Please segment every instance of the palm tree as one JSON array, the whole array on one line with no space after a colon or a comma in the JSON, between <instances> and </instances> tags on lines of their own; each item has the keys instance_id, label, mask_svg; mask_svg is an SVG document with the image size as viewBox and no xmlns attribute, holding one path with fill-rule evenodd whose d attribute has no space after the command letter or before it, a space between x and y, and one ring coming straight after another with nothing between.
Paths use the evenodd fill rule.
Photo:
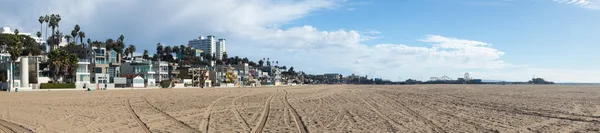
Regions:
<instances>
[{"instance_id":1,"label":"palm tree","mask_svg":"<svg viewBox=\"0 0 600 133\"><path fill-rule=\"evenodd\" d=\"M50 19L48 25L48 26L52 28L52 33L51 37L53 38L51 42L53 42L49 45L53 48L50 50L54 50L54 48L55 46L53 45L58 45L53 41L57 38L53 35L55 35L55 30L58 25L58 21L56 20L58 20L55 14L52 14L50 17Z\"/></svg>"},{"instance_id":2,"label":"palm tree","mask_svg":"<svg viewBox=\"0 0 600 133\"><path fill-rule=\"evenodd\" d=\"M68 74L72 75L76 75L76 71L77 71L79 65L77 64L78 62L78 58L76 54L74 53L69 53L68 52L67 57L66 65L68 69L66 69Z\"/></svg>"},{"instance_id":3,"label":"palm tree","mask_svg":"<svg viewBox=\"0 0 600 133\"><path fill-rule=\"evenodd\" d=\"M23 51L23 46L21 42L21 39L17 36L18 32L18 29L15 29L15 34L8 42L8 47L7 51L8 51L10 55L10 60L11 58L12 62L11 66L15 66L14 65L21 55ZM14 81L14 75L12 75L12 81L10 82ZM11 71L13 74L15 73ZM13 68L12 70L14 70Z\"/></svg>"},{"instance_id":4,"label":"palm tree","mask_svg":"<svg viewBox=\"0 0 600 133\"><path fill-rule=\"evenodd\" d=\"M75 31L79 32L80 31L80 27L77 23L74 28Z\"/></svg>"},{"instance_id":5,"label":"palm tree","mask_svg":"<svg viewBox=\"0 0 600 133\"><path fill-rule=\"evenodd\" d=\"M44 18L44 22L47 24L49 24L50 18L48 15L45 15ZM47 37L48 33L47 35L48 27L47 25L46 27L46 32L45 30L46 35L45 33L45 38L43 38L47 40Z\"/></svg>"},{"instance_id":6,"label":"palm tree","mask_svg":"<svg viewBox=\"0 0 600 133\"><path fill-rule=\"evenodd\" d=\"M156 50L156 54L160 57L162 57L163 53L163 47L161 43L159 43L155 46L157 47Z\"/></svg>"},{"instance_id":7,"label":"palm tree","mask_svg":"<svg viewBox=\"0 0 600 133\"><path fill-rule=\"evenodd\" d=\"M85 32L81 31L79 31L79 36L81 44L84 45L83 41L83 37L84 39L86 37Z\"/></svg>"},{"instance_id":8,"label":"palm tree","mask_svg":"<svg viewBox=\"0 0 600 133\"><path fill-rule=\"evenodd\" d=\"M74 39L75 43L78 43L76 41L78 40L76 39L78 35L78 31L74 30L72 30L71 33L71 35Z\"/></svg>"},{"instance_id":9,"label":"palm tree","mask_svg":"<svg viewBox=\"0 0 600 133\"><path fill-rule=\"evenodd\" d=\"M184 53L185 49L186 51L186 46L184 45L180 45L179 48L180 48L180 52L183 53Z\"/></svg>"},{"instance_id":10,"label":"palm tree","mask_svg":"<svg viewBox=\"0 0 600 133\"><path fill-rule=\"evenodd\" d=\"M65 38L67 39L67 43L68 41L69 43L72 36L70 35L65 35Z\"/></svg>"},{"instance_id":11,"label":"palm tree","mask_svg":"<svg viewBox=\"0 0 600 133\"><path fill-rule=\"evenodd\" d=\"M39 30L36 34L37 37L40 38L41 38L42 34Z\"/></svg>"},{"instance_id":12,"label":"palm tree","mask_svg":"<svg viewBox=\"0 0 600 133\"><path fill-rule=\"evenodd\" d=\"M125 48L125 44L124 39L125 39L124 35L120 35L118 39L117 38L117 42L113 45L113 49L119 54L122 55L123 53L123 49Z\"/></svg>"},{"instance_id":13,"label":"palm tree","mask_svg":"<svg viewBox=\"0 0 600 133\"><path fill-rule=\"evenodd\" d=\"M166 46L164 50L164 53L163 60L167 61L171 61L173 59L168 57L172 57L172 51L173 53L171 46Z\"/></svg>"},{"instance_id":14,"label":"palm tree","mask_svg":"<svg viewBox=\"0 0 600 133\"><path fill-rule=\"evenodd\" d=\"M45 21L44 16L40 16L38 20L40 24L40 31L44 30L43 29L43 24ZM41 35L37 36L40 38L41 38ZM40 32L39 32L40 34L42 33Z\"/></svg>"},{"instance_id":15,"label":"palm tree","mask_svg":"<svg viewBox=\"0 0 600 133\"><path fill-rule=\"evenodd\" d=\"M172 50L174 50L172 52L176 54L180 53L180 49L179 46L173 46Z\"/></svg>"},{"instance_id":16,"label":"palm tree","mask_svg":"<svg viewBox=\"0 0 600 133\"><path fill-rule=\"evenodd\" d=\"M135 45L131 44L130 44L128 49L130 50L129 53L131 54L131 58L132 60L134 55L133 54L136 50Z\"/></svg>"},{"instance_id":17,"label":"palm tree","mask_svg":"<svg viewBox=\"0 0 600 133\"><path fill-rule=\"evenodd\" d=\"M127 48L123 51L126 51L124 53L125 57L128 57L128 56L130 52L130 48ZM128 58L124 58L126 59Z\"/></svg>"},{"instance_id":18,"label":"palm tree","mask_svg":"<svg viewBox=\"0 0 600 133\"><path fill-rule=\"evenodd\" d=\"M110 38L105 41L106 47L106 48L108 51L113 50L114 50L115 44L114 40L111 38Z\"/></svg>"},{"instance_id":19,"label":"palm tree","mask_svg":"<svg viewBox=\"0 0 600 133\"><path fill-rule=\"evenodd\" d=\"M87 40L88 45L92 43L91 39L89 37Z\"/></svg>"},{"instance_id":20,"label":"palm tree","mask_svg":"<svg viewBox=\"0 0 600 133\"><path fill-rule=\"evenodd\" d=\"M148 50L144 50L143 55L143 59L147 60L148 58L149 60L149 54Z\"/></svg>"}]
</instances>

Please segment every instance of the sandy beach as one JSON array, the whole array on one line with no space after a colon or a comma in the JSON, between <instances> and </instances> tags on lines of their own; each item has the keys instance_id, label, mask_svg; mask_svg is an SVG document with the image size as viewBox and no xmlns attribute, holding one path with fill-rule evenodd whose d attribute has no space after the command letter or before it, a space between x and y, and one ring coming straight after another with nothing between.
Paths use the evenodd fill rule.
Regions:
<instances>
[{"instance_id":1,"label":"sandy beach","mask_svg":"<svg viewBox=\"0 0 600 133\"><path fill-rule=\"evenodd\" d=\"M82 91L68 91L0 93L0 132L38 132L42 133L65 132L600 132L600 86L565 86L555 85L551 86L481 85L429 85L395 86L322 85L250 88L179 89L132 90Z\"/></svg>"}]
</instances>

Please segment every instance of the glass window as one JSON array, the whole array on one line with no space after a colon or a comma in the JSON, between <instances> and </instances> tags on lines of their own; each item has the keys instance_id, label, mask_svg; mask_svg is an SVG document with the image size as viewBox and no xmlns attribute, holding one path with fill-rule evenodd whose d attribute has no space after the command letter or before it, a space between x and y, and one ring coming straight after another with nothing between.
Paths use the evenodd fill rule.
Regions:
<instances>
[{"instance_id":1,"label":"glass window","mask_svg":"<svg viewBox=\"0 0 600 133\"><path fill-rule=\"evenodd\" d=\"M77 70L77 72L82 73L88 73L87 67L88 66L84 64L80 64Z\"/></svg>"}]
</instances>

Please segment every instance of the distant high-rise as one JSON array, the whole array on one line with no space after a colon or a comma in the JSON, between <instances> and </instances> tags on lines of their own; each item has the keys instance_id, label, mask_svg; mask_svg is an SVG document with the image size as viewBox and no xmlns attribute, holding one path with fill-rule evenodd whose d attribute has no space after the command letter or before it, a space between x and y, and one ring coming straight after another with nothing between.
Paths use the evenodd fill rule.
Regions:
<instances>
[{"instance_id":1,"label":"distant high-rise","mask_svg":"<svg viewBox=\"0 0 600 133\"><path fill-rule=\"evenodd\" d=\"M203 51L207 54L209 54L215 56L216 56L217 59L221 60L223 55L226 51L225 44L226 46L225 39L215 39L215 36L210 35L206 37L201 36L197 39L190 40L188 43L188 46L190 46L196 49L199 49Z\"/></svg>"}]
</instances>

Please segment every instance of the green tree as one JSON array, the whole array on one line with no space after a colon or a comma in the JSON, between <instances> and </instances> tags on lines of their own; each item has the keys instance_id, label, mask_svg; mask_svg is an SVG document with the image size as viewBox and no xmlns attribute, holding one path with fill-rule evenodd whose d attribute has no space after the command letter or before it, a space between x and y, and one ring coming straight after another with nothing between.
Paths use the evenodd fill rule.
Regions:
<instances>
[{"instance_id":1,"label":"green tree","mask_svg":"<svg viewBox=\"0 0 600 133\"><path fill-rule=\"evenodd\" d=\"M136 50L136 49L135 45L131 44L130 44L128 48L129 48L130 51L129 52L131 56L131 58L132 60L134 55L133 54Z\"/></svg>"},{"instance_id":2,"label":"green tree","mask_svg":"<svg viewBox=\"0 0 600 133\"><path fill-rule=\"evenodd\" d=\"M162 58L163 52L163 47L161 43L158 43L156 46L156 55L160 56L158 57L161 58Z\"/></svg>"},{"instance_id":3,"label":"green tree","mask_svg":"<svg viewBox=\"0 0 600 133\"><path fill-rule=\"evenodd\" d=\"M124 52L125 58L125 60L128 56L129 58L130 48L125 48Z\"/></svg>"},{"instance_id":4,"label":"green tree","mask_svg":"<svg viewBox=\"0 0 600 133\"><path fill-rule=\"evenodd\" d=\"M14 32L15 35L18 35L19 34L19 30L17 29L15 29Z\"/></svg>"},{"instance_id":5,"label":"green tree","mask_svg":"<svg viewBox=\"0 0 600 133\"><path fill-rule=\"evenodd\" d=\"M222 60L225 61L227 61L228 57L227 53L225 51L222 56Z\"/></svg>"},{"instance_id":6,"label":"green tree","mask_svg":"<svg viewBox=\"0 0 600 133\"><path fill-rule=\"evenodd\" d=\"M39 30L36 34L37 37L40 38L41 38L42 34Z\"/></svg>"},{"instance_id":7,"label":"green tree","mask_svg":"<svg viewBox=\"0 0 600 133\"><path fill-rule=\"evenodd\" d=\"M49 25L52 29L52 37L54 41L50 45L55 48L57 48L56 47L60 41L61 36L57 36L57 34L55 34L59 32L55 32L55 29L59 27L59 23L61 20L61 18L59 14L52 14L49 19Z\"/></svg>"},{"instance_id":8,"label":"green tree","mask_svg":"<svg viewBox=\"0 0 600 133\"><path fill-rule=\"evenodd\" d=\"M73 38L77 38L78 34L78 31L74 30L71 31L71 35ZM74 40L77 44L77 39L75 39Z\"/></svg>"},{"instance_id":9,"label":"green tree","mask_svg":"<svg viewBox=\"0 0 600 133\"><path fill-rule=\"evenodd\" d=\"M172 49L173 51L172 52L177 55L178 54L180 53L180 47L178 46L173 46Z\"/></svg>"},{"instance_id":10,"label":"green tree","mask_svg":"<svg viewBox=\"0 0 600 133\"><path fill-rule=\"evenodd\" d=\"M15 35L13 35L7 39L8 41L8 46L7 51L9 52L11 61L11 66L14 68L14 66L19 58L23 50L23 46L21 42L21 40L16 34L18 34L18 30L16 28L15 32ZM12 81L14 81L14 69L12 69L12 72L11 70L13 76L10 77L12 77Z\"/></svg>"},{"instance_id":11,"label":"green tree","mask_svg":"<svg viewBox=\"0 0 600 133\"><path fill-rule=\"evenodd\" d=\"M242 59L242 63L249 63L249 59L246 57L245 57Z\"/></svg>"},{"instance_id":12,"label":"green tree","mask_svg":"<svg viewBox=\"0 0 600 133\"><path fill-rule=\"evenodd\" d=\"M154 61L158 61L160 57L160 56L156 54L154 54L151 60Z\"/></svg>"},{"instance_id":13,"label":"green tree","mask_svg":"<svg viewBox=\"0 0 600 133\"><path fill-rule=\"evenodd\" d=\"M179 48L180 48L180 52L183 53L185 52L186 48L184 45L180 45Z\"/></svg>"},{"instance_id":14,"label":"green tree","mask_svg":"<svg viewBox=\"0 0 600 133\"><path fill-rule=\"evenodd\" d=\"M48 29L48 27L50 19L49 15L45 15L44 18L44 22L47 24L46 27L44 40L45 38L47 41L48 37L47 39L48 33L47 35Z\"/></svg>"},{"instance_id":15,"label":"green tree","mask_svg":"<svg viewBox=\"0 0 600 133\"><path fill-rule=\"evenodd\" d=\"M106 48L108 51L113 50L114 50L115 45L115 41L111 38L107 39L105 42Z\"/></svg>"},{"instance_id":16,"label":"green tree","mask_svg":"<svg viewBox=\"0 0 600 133\"><path fill-rule=\"evenodd\" d=\"M72 37L71 35L70 35L65 35L65 37L67 40L67 42L72 42L70 41Z\"/></svg>"},{"instance_id":17,"label":"green tree","mask_svg":"<svg viewBox=\"0 0 600 133\"><path fill-rule=\"evenodd\" d=\"M125 47L125 44L124 39L125 39L124 35L120 35L116 42L113 46L113 48L119 55L123 55L123 51Z\"/></svg>"},{"instance_id":18,"label":"green tree","mask_svg":"<svg viewBox=\"0 0 600 133\"><path fill-rule=\"evenodd\" d=\"M35 39L27 35L17 35L17 36L22 44L24 49L21 55L41 55L42 50L41 52L40 46L36 41Z\"/></svg>"},{"instance_id":19,"label":"green tree","mask_svg":"<svg viewBox=\"0 0 600 133\"><path fill-rule=\"evenodd\" d=\"M79 31L78 35L80 39L81 45L84 45L83 41L83 37L84 39L86 37L85 32L81 31Z\"/></svg>"},{"instance_id":20,"label":"green tree","mask_svg":"<svg viewBox=\"0 0 600 133\"><path fill-rule=\"evenodd\" d=\"M258 65L262 67L264 63L264 61L263 60L259 60Z\"/></svg>"},{"instance_id":21,"label":"green tree","mask_svg":"<svg viewBox=\"0 0 600 133\"><path fill-rule=\"evenodd\" d=\"M71 76L75 75L76 71L79 66L77 63L78 62L78 58L76 54L74 53L70 53L62 49L58 49L49 53L48 56L51 62L50 67L51 70L53 74L53 81L56 82L60 82L57 80L68 75L72 75Z\"/></svg>"},{"instance_id":22,"label":"green tree","mask_svg":"<svg viewBox=\"0 0 600 133\"><path fill-rule=\"evenodd\" d=\"M40 35L41 33L42 29L43 31L43 26L44 20L45 22L44 16L40 16L38 20L40 24ZM41 38L41 35L37 36L40 38Z\"/></svg>"},{"instance_id":23,"label":"green tree","mask_svg":"<svg viewBox=\"0 0 600 133\"><path fill-rule=\"evenodd\" d=\"M173 60L172 55L172 47L170 46L166 46L164 50L163 59L161 60L165 61L170 62Z\"/></svg>"},{"instance_id":24,"label":"green tree","mask_svg":"<svg viewBox=\"0 0 600 133\"><path fill-rule=\"evenodd\" d=\"M148 50L144 50L143 55L143 59L148 60L149 58L149 54Z\"/></svg>"}]
</instances>

